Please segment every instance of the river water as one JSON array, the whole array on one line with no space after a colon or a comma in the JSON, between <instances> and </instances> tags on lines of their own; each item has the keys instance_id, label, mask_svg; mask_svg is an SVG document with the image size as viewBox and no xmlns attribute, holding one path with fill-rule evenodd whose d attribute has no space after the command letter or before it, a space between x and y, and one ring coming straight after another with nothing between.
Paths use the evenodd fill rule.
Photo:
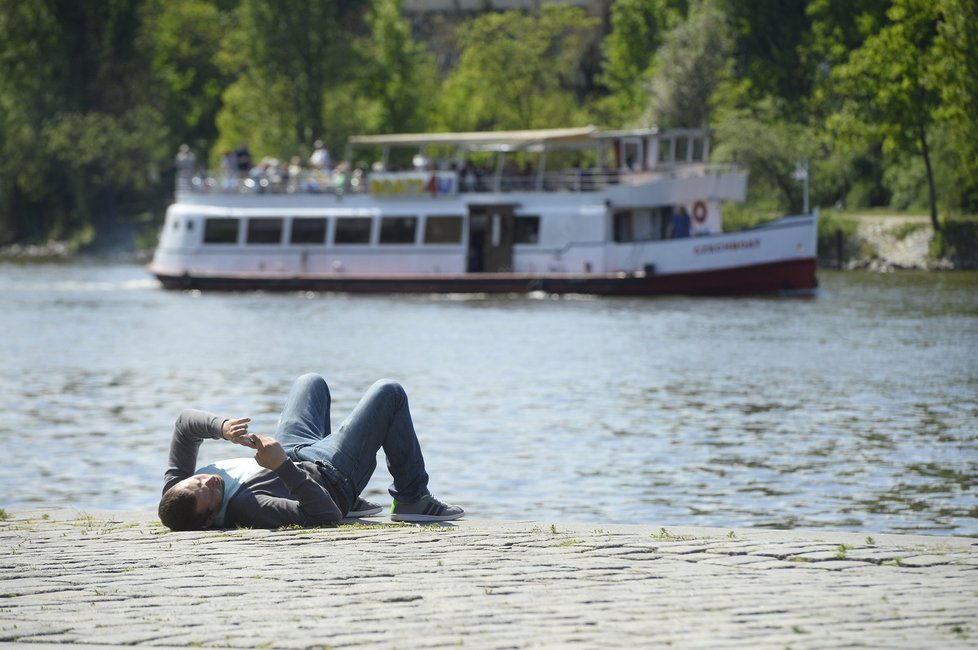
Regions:
<instances>
[{"instance_id":1,"label":"river water","mask_svg":"<svg viewBox=\"0 0 978 650\"><path fill-rule=\"evenodd\" d=\"M665 298L357 296L306 294L205 294L163 291L138 265L111 262L76 262L60 264L0 264L0 496L0 507L155 508L173 420L185 406L253 418L252 430L271 433L290 380L308 370L326 375L333 392L335 427L375 378L396 377L407 389L435 493L480 518L733 527L788 527L978 535L978 273L820 273L821 289L816 298ZM201 464L247 451L215 440L202 445ZM389 478L382 462L366 494L386 503Z\"/></svg>"}]
</instances>

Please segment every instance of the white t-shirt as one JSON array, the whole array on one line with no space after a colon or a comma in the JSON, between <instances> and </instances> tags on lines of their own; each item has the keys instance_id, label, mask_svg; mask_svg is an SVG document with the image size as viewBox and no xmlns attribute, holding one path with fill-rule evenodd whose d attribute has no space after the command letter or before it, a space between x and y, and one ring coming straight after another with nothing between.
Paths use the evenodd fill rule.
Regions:
<instances>
[{"instance_id":1,"label":"white t-shirt","mask_svg":"<svg viewBox=\"0 0 978 650\"><path fill-rule=\"evenodd\" d=\"M242 484L258 474L263 468L252 458L235 458L220 461L196 470L194 474L214 474L222 477L224 484L224 490L221 507L215 519L215 526L223 527L227 507L230 500L236 493Z\"/></svg>"}]
</instances>

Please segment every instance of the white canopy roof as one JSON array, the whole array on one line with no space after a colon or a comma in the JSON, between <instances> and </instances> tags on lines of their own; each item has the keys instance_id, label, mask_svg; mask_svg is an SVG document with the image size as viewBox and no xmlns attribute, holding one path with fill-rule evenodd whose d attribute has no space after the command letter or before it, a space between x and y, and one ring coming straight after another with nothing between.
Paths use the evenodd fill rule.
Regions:
<instances>
[{"instance_id":1,"label":"white canopy roof","mask_svg":"<svg viewBox=\"0 0 978 650\"><path fill-rule=\"evenodd\" d=\"M532 148L549 144L572 145L593 144L595 136L599 133L599 128L592 126L587 127L509 131L438 133L359 135L349 137L349 146L413 147L436 146L460 146L473 149L496 150L510 150Z\"/></svg>"}]
</instances>

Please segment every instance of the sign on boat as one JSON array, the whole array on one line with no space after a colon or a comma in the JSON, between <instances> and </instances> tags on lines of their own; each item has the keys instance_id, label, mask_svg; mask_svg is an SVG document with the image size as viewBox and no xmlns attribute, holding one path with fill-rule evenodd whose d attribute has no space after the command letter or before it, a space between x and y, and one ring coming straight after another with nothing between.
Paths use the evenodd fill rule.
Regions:
<instances>
[{"instance_id":1,"label":"sign on boat","mask_svg":"<svg viewBox=\"0 0 978 650\"><path fill-rule=\"evenodd\" d=\"M710 129L644 129L612 131L588 127L518 131L354 136L349 140L346 161L330 172L289 174L258 168L243 177L206 173L182 174L149 269L168 289L450 293L518 293L535 291L607 295L728 294L813 291L816 287L817 213L783 217L747 231L723 232L722 206L746 198L747 173L735 166L710 164ZM373 157L371 165L355 162ZM394 161L411 161L400 168Z\"/></svg>"}]
</instances>

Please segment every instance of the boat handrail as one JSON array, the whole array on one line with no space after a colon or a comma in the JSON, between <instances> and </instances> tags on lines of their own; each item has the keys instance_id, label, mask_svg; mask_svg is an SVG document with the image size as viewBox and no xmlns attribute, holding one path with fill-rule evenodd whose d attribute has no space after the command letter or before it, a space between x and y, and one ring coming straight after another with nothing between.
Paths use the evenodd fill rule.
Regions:
<instances>
[{"instance_id":1,"label":"boat handrail","mask_svg":"<svg viewBox=\"0 0 978 650\"><path fill-rule=\"evenodd\" d=\"M532 171L528 173L513 172L474 174L448 170L407 170L382 172L386 177L415 176L421 174L454 175L455 183L452 193L533 191L548 192L587 192L603 190L613 186L638 186L652 182L740 172L736 165L727 164L701 163L637 171L602 168L567 168L539 173ZM178 175L176 185L177 193L203 194L369 194L372 173L357 169L351 173L337 172L330 174L313 170L305 170L294 176L282 173L254 173L247 175L230 174L221 170L202 170L192 173Z\"/></svg>"}]
</instances>

